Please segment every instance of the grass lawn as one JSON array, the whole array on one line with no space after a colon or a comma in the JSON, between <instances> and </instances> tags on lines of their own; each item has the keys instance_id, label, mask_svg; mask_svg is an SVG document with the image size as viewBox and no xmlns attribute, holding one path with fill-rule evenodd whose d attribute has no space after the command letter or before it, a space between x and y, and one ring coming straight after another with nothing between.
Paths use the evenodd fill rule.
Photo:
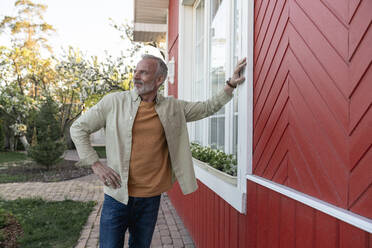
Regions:
<instances>
[{"instance_id":1,"label":"grass lawn","mask_svg":"<svg viewBox=\"0 0 372 248\"><path fill-rule=\"evenodd\" d=\"M18 152L0 152L0 163L16 161L25 160L29 157L26 156L26 154Z\"/></svg>"},{"instance_id":2,"label":"grass lawn","mask_svg":"<svg viewBox=\"0 0 372 248\"><path fill-rule=\"evenodd\" d=\"M98 146L93 148L97 151L99 157L102 158L106 158L106 151L104 146Z\"/></svg>"},{"instance_id":3,"label":"grass lawn","mask_svg":"<svg viewBox=\"0 0 372 248\"><path fill-rule=\"evenodd\" d=\"M25 248L45 248L49 247L64 248L69 248L75 246L80 236L80 233L90 213L93 209L95 202L77 202L69 200L54 202L49 202L39 199L20 199L12 201L0 200L0 209L2 208L12 213L16 218L20 224L23 230L23 235L17 239L20 247Z\"/></svg>"}]
</instances>

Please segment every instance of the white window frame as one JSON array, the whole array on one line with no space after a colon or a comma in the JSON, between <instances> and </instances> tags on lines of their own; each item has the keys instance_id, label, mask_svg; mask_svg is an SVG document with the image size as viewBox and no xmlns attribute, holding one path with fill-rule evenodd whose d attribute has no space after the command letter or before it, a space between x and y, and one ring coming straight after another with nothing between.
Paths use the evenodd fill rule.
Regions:
<instances>
[{"instance_id":1,"label":"white window frame","mask_svg":"<svg viewBox=\"0 0 372 248\"><path fill-rule=\"evenodd\" d=\"M241 40L241 44L249 44L247 45L241 45L241 58L247 57L247 65L244 75L247 81L235 90L239 92L238 105L238 134L237 158L238 162L237 181L237 185L235 186L217 177L196 165L194 166L197 179L199 180L241 213L246 213L246 188L247 176L252 165L253 101L253 19L249 18L254 15L253 8L253 1L237 0L242 7L240 20ZM188 100L192 101L192 88L189 83L193 81L193 65L194 58L190 55L194 48L194 22L195 18L193 9L200 0L191 1L179 0L179 39L178 84L178 95L180 99ZM232 137L233 133L232 122L232 118L225 118L225 135L227 138ZM228 1L229 27L233 26L234 0L223 0ZM208 118L202 123L204 136L203 140L208 140L207 125ZM208 68L209 60L209 49L204 49L204 63L206 63L204 68ZM227 115L233 116L233 105L232 101L226 105L225 111L228 111ZM232 142L225 138L225 151L232 151ZM228 58L232 57L232 42L227 40ZM205 30L209 30L210 19L208 12L205 16ZM226 74L231 76L234 66L231 62L226 69ZM190 122L188 125L190 135L194 134L194 125ZM205 0L205 11L210 11L210 0ZM205 70L205 79L209 81L209 70ZM210 36L209 31L205 35L207 44ZM208 84L206 84L205 94L209 93ZM233 28L229 28L228 30L233 33Z\"/></svg>"}]
</instances>

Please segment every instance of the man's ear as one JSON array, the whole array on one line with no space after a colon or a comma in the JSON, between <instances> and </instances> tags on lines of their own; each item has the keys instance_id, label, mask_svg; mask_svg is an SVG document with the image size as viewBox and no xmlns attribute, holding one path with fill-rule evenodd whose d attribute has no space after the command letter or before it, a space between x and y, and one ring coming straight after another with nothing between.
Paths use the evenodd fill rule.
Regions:
<instances>
[{"instance_id":1,"label":"man's ear","mask_svg":"<svg viewBox=\"0 0 372 248\"><path fill-rule=\"evenodd\" d=\"M157 79L156 85L158 86L156 87L160 87L160 86L164 81L165 80L164 76L160 75Z\"/></svg>"}]
</instances>

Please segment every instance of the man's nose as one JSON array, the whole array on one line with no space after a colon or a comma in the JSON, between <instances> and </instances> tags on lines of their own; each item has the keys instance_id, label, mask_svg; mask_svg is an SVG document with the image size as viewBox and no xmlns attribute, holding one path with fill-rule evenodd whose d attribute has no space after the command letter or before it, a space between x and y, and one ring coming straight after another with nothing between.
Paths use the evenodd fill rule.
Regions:
<instances>
[{"instance_id":1,"label":"man's nose","mask_svg":"<svg viewBox=\"0 0 372 248\"><path fill-rule=\"evenodd\" d=\"M135 71L134 74L134 79L139 79L139 75L138 71Z\"/></svg>"}]
</instances>

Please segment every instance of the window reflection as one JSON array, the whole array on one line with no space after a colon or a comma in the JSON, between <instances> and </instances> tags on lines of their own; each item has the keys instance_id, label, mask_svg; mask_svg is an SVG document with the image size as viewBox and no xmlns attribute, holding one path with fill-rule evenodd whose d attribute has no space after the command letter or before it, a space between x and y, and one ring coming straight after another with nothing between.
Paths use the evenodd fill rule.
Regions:
<instances>
[{"instance_id":1,"label":"window reflection","mask_svg":"<svg viewBox=\"0 0 372 248\"><path fill-rule=\"evenodd\" d=\"M242 7L240 6L241 2L242 1L234 0L234 21L233 26L234 24L233 47L233 67L237 64L240 57L241 51L241 22L240 24L241 16L241 11ZM238 133L238 91L235 91L234 95L233 104L233 142L232 153L236 155L237 155Z\"/></svg>"},{"instance_id":2,"label":"window reflection","mask_svg":"<svg viewBox=\"0 0 372 248\"><path fill-rule=\"evenodd\" d=\"M212 0L211 3L210 40L210 78L211 82L210 95L214 95L224 87L226 76L226 50L227 30L226 26L228 13L227 12L227 5L228 1L224 0ZM209 123L209 144L218 148L224 150L224 141L225 115L224 117L225 110L224 106L220 111L210 118Z\"/></svg>"},{"instance_id":3,"label":"window reflection","mask_svg":"<svg viewBox=\"0 0 372 248\"><path fill-rule=\"evenodd\" d=\"M194 86L193 90L194 100L202 100L203 96L205 80L204 75L204 42L205 38L204 27L204 0L201 0L196 9L195 18L195 59L194 57L195 63L194 62L195 67L194 69L195 75ZM202 122L195 122L195 128L194 132L195 136L195 141L202 145Z\"/></svg>"}]
</instances>

